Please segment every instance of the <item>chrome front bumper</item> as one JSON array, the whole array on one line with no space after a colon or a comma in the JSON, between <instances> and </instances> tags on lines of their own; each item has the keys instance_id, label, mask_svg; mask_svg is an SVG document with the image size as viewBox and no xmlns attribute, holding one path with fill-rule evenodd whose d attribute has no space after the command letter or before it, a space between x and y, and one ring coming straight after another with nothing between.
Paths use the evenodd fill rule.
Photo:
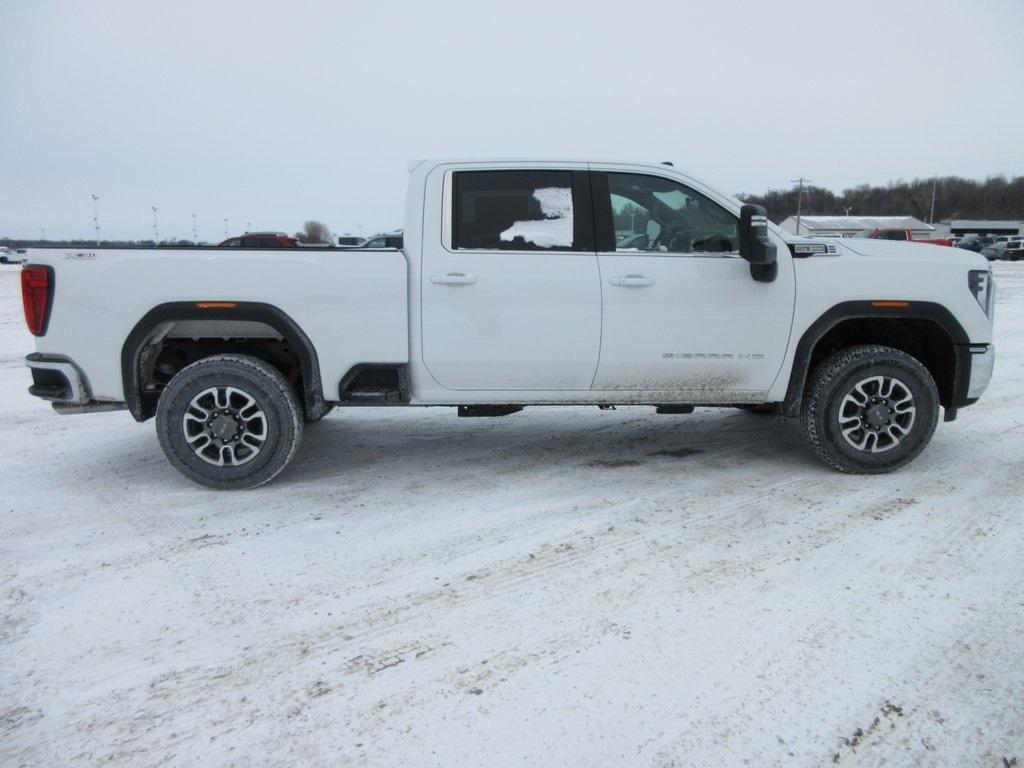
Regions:
<instances>
[{"instance_id":1,"label":"chrome front bumper","mask_svg":"<svg viewBox=\"0 0 1024 768\"><path fill-rule=\"evenodd\" d=\"M972 400L980 397L986 390L991 380L994 364L994 345L970 345L971 361L970 376L967 394L967 398Z\"/></svg>"}]
</instances>

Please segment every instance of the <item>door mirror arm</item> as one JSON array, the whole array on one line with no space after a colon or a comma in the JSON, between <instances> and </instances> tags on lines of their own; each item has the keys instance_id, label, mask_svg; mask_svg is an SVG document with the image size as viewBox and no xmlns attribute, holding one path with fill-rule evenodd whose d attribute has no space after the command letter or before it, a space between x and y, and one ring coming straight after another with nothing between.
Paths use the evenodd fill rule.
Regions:
<instances>
[{"instance_id":1,"label":"door mirror arm","mask_svg":"<svg viewBox=\"0 0 1024 768\"><path fill-rule=\"evenodd\" d=\"M771 240L768 233L766 209L758 205L744 204L741 209L739 229L739 243L740 257L749 262L752 279L759 282L771 282L775 280L778 270L776 246Z\"/></svg>"}]
</instances>

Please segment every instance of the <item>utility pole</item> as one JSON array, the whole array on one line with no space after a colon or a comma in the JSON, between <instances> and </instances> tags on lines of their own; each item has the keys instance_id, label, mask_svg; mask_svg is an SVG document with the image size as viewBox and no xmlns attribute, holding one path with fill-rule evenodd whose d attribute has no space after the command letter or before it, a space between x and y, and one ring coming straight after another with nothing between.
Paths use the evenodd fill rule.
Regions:
<instances>
[{"instance_id":1,"label":"utility pole","mask_svg":"<svg viewBox=\"0 0 1024 768\"><path fill-rule=\"evenodd\" d=\"M931 202L929 220L929 224L934 223L934 216L936 193L937 177L933 176L933 180L931 198Z\"/></svg>"},{"instance_id":2,"label":"utility pole","mask_svg":"<svg viewBox=\"0 0 1024 768\"><path fill-rule=\"evenodd\" d=\"M796 234L800 235L801 222L802 200L804 185L812 180L801 177L798 179L790 182L799 184L797 213Z\"/></svg>"},{"instance_id":3,"label":"utility pole","mask_svg":"<svg viewBox=\"0 0 1024 768\"><path fill-rule=\"evenodd\" d=\"M198 245L197 226L197 213L194 212L191 214L192 218L192 225L193 243Z\"/></svg>"},{"instance_id":4,"label":"utility pole","mask_svg":"<svg viewBox=\"0 0 1024 768\"><path fill-rule=\"evenodd\" d=\"M849 216L852 209L852 206L844 206L845 214L847 216Z\"/></svg>"},{"instance_id":5,"label":"utility pole","mask_svg":"<svg viewBox=\"0 0 1024 768\"><path fill-rule=\"evenodd\" d=\"M157 216L158 208L155 206L150 206L153 213L153 220L154 242L158 243L159 241L158 220Z\"/></svg>"},{"instance_id":6,"label":"utility pole","mask_svg":"<svg viewBox=\"0 0 1024 768\"><path fill-rule=\"evenodd\" d=\"M227 238L228 236L228 218L224 218L223 220L224 226L224 237Z\"/></svg>"},{"instance_id":7,"label":"utility pole","mask_svg":"<svg viewBox=\"0 0 1024 768\"><path fill-rule=\"evenodd\" d=\"M98 212L98 206L99 196L92 194L91 196L94 207L94 227L96 238L96 245L98 249L100 246L100 226Z\"/></svg>"},{"instance_id":8,"label":"utility pole","mask_svg":"<svg viewBox=\"0 0 1024 768\"><path fill-rule=\"evenodd\" d=\"M41 239L44 243L46 240L46 231L45 227L40 228Z\"/></svg>"}]
</instances>

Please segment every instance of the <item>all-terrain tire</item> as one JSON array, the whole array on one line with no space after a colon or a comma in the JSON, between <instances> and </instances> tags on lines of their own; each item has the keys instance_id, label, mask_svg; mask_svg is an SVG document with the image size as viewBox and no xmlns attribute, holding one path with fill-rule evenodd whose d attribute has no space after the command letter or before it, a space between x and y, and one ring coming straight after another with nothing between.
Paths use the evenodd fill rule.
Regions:
<instances>
[{"instance_id":1,"label":"all-terrain tire","mask_svg":"<svg viewBox=\"0 0 1024 768\"><path fill-rule=\"evenodd\" d=\"M800 418L802 431L813 450L822 461L843 473L878 474L894 471L912 461L930 441L938 421L939 401L936 385L928 370L915 358L897 349L878 345L863 345L840 350L821 362L813 372L802 405ZM890 398L883 397L885 390L877 392L878 398L868 397L860 417L851 416L866 392L870 396L875 386L884 387L886 381L891 382ZM902 405L889 409L890 399L903 401ZM879 400L878 409L870 413L874 399ZM892 434L897 434L897 442L890 445ZM866 447L858 448L854 443L864 442ZM844 436L840 418L849 435ZM908 412L913 407L912 419Z\"/></svg>"},{"instance_id":2,"label":"all-terrain tire","mask_svg":"<svg viewBox=\"0 0 1024 768\"><path fill-rule=\"evenodd\" d=\"M204 358L179 371L161 394L157 409L156 426L161 447L171 464L183 475L199 485L218 490L254 488L270 481L287 466L297 451L303 433L303 411L293 388L276 368L253 356L228 354Z\"/></svg>"}]
</instances>

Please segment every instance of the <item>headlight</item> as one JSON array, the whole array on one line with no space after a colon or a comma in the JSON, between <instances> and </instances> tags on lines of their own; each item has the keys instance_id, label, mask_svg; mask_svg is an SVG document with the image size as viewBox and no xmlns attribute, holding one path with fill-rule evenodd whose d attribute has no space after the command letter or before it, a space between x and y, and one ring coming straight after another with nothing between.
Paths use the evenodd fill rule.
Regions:
<instances>
[{"instance_id":1,"label":"headlight","mask_svg":"<svg viewBox=\"0 0 1024 768\"><path fill-rule=\"evenodd\" d=\"M968 286L972 293L987 316L991 320L993 316L995 289L994 279L990 270L971 270L968 274Z\"/></svg>"}]
</instances>

